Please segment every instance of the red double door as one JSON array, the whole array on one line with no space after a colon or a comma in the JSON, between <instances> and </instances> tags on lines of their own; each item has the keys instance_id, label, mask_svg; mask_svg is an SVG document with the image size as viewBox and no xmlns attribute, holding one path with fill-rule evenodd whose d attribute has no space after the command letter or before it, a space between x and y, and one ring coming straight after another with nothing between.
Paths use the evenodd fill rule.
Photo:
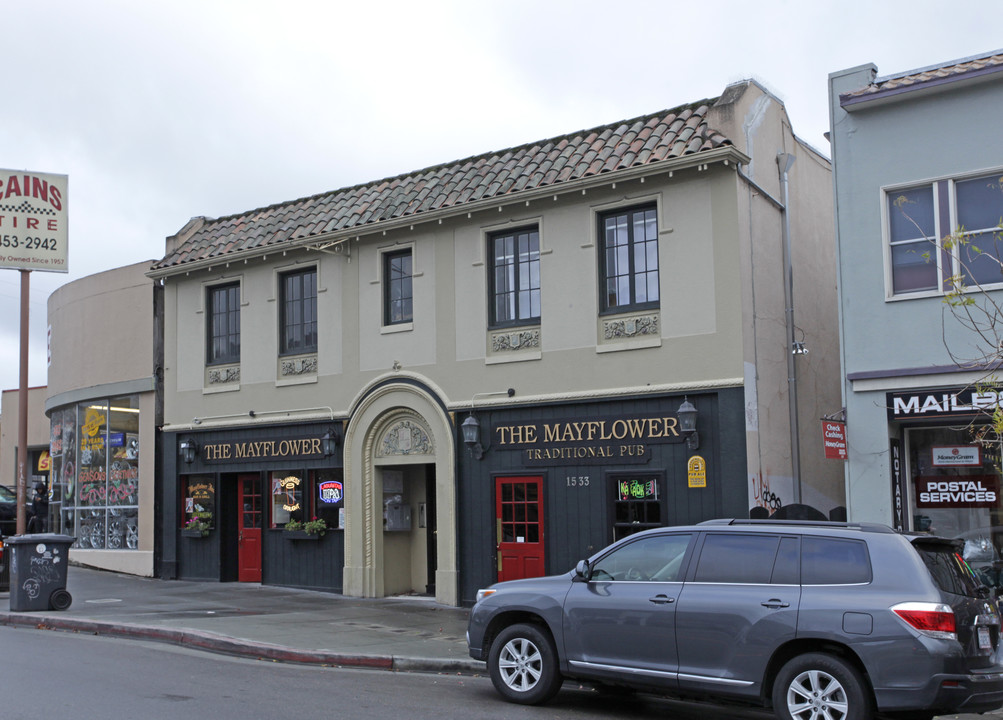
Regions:
<instances>
[{"instance_id":1,"label":"red double door","mask_svg":"<svg viewBox=\"0 0 1003 720\"><path fill-rule=\"evenodd\" d=\"M545 560L542 484L542 476L531 477L500 477L496 479L496 517L498 580L503 581L545 575Z\"/></svg>"}]
</instances>

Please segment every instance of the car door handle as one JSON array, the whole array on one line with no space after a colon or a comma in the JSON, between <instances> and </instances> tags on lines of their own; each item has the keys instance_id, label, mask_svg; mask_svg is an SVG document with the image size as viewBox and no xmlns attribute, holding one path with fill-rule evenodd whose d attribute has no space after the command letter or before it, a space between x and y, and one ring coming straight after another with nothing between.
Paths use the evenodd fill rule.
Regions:
<instances>
[{"instance_id":1,"label":"car door handle","mask_svg":"<svg viewBox=\"0 0 1003 720\"><path fill-rule=\"evenodd\" d=\"M774 598L760 604L764 607L772 609L786 608L790 606L790 603Z\"/></svg>"},{"instance_id":2,"label":"car door handle","mask_svg":"<svg viewBox=\"0 0 1003 720\"><path fill-rule=\"evenodd\" d=\"M656 604L670 604L675 602L675 598L661 594L649 599L649 602Z\"/></svg>"}]
</instances>

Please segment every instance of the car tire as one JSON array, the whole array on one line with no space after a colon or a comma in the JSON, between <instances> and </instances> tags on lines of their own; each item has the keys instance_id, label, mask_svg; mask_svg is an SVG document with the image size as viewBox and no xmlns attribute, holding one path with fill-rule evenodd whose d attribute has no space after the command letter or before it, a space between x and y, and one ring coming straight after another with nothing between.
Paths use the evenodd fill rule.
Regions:
<instances>
[{"instance_id":1,"label":"car tire","mask_svg":"<svg viewBox=\"0 0 1003 720\"><path fill-rule=\"evenodd\" d=\"M488 657L488 668L491 679L497 691L508 701L521 704L532 705L543 703L552 698L559 690L563 682L553 642L547 633L530 624L516 624L502 630L494 639Z\"/></svg>"},{"instance_id":2,"label":"car tire","mask_svg":"<svg viewBox=\"0 0 1003 720\"><path fill-rule=\"evenodd\" d=\"M855 668L837 656L821 653L809 653L793 658L784 665L776 677L772 694L774 713L782 720L807 720L819 717L831 718L835 720L869 720L872 716L872 699L869 689Z\"/></svg>"}]
</instances>

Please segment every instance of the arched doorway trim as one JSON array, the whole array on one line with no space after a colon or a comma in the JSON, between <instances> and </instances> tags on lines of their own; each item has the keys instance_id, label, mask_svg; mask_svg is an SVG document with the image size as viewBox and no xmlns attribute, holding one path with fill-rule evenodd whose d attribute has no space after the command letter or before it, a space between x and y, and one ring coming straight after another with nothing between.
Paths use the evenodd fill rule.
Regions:
<instances>
[{"instance_id":1,"label":"arched doorway trim","mask_svg":"<svg viewBox=\"0 0 1003 720\"><path fill-rule=\"evenodd\" d=\"M456 533L455 450L453 421L440 397L419 376L395 376L377 380L360 394L349 418L345 436L346 509L344 591L346 595L362 597L382 597L384 593L382 568L383 558L382 483L380 465L429 464L435 465L435 497L437 528L435 588L436 601L453 606L458 603Z\"/></svg>"}]
</instances>

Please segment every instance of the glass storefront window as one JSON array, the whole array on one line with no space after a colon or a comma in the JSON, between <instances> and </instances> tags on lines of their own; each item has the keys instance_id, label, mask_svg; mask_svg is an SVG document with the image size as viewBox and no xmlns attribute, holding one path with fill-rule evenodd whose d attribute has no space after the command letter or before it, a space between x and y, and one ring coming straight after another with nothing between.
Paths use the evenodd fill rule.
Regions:
<instances>
[{"instance_id":1,"label":"glass storefront window","mask_svg":"<svg viewBox=\"0 0 1003 720\"><path fill-rule=\"evenodd\" d=\"M344 507L344 488L342 470L335 470L311 471L312 489L311 494L313 499L314 509L311 518L316 517L325 521L330 530L341 526L340 517Z\"/></svg>"},{"instance_id":2,"label":"glass storefront window","mask_svg":"<svg viewBox=\"0 0 1003 720\"><path fill-rule=\"evenodd\" d=\"M958 537L965 540L964 557L988 586L1003 587L1003 507L998 457L991 457L988 448L973 442L969 428L938 427L908 430L913 529L947 537Z\"/></svg>"},{"instance_id":3,"label":"glass storefront window","mask_svg":"<svg viewBox=\"0 0 1003 720\"><path fill-rule=\"evenodd\" d=\"M210 528L215 527L216 494L213 475L189 475L182 478L182 527L186 526L193 520L197 519L208 523Z\"/></svg>"},{"instance_id":4,"label":"glass storefront window","mask_svg":"<svg viewBox=\"0 0 1003 720\"><path fill-rule=\"evenodd\" d=\"M304 484L302 474L290 471L277 471L270 474L271 519L271 528L280 528L293 519L300 522L311 519L308 515L308 508L304 508Z\"/></svg>"},{"instance_id":5,"label":"glass storefront window","mask_svg":"<svg viewBox=\"0 0 1003 720\"><path fill-rule=\"evenodd\" d=\"M138 549L139 461L139 409L137 396L125 396L87 402L52 412L50 420L50 453L53 459L53 485L50 512L53 517L53 530L76 536L76 548Z\"/></svg>"}]
</instances>

